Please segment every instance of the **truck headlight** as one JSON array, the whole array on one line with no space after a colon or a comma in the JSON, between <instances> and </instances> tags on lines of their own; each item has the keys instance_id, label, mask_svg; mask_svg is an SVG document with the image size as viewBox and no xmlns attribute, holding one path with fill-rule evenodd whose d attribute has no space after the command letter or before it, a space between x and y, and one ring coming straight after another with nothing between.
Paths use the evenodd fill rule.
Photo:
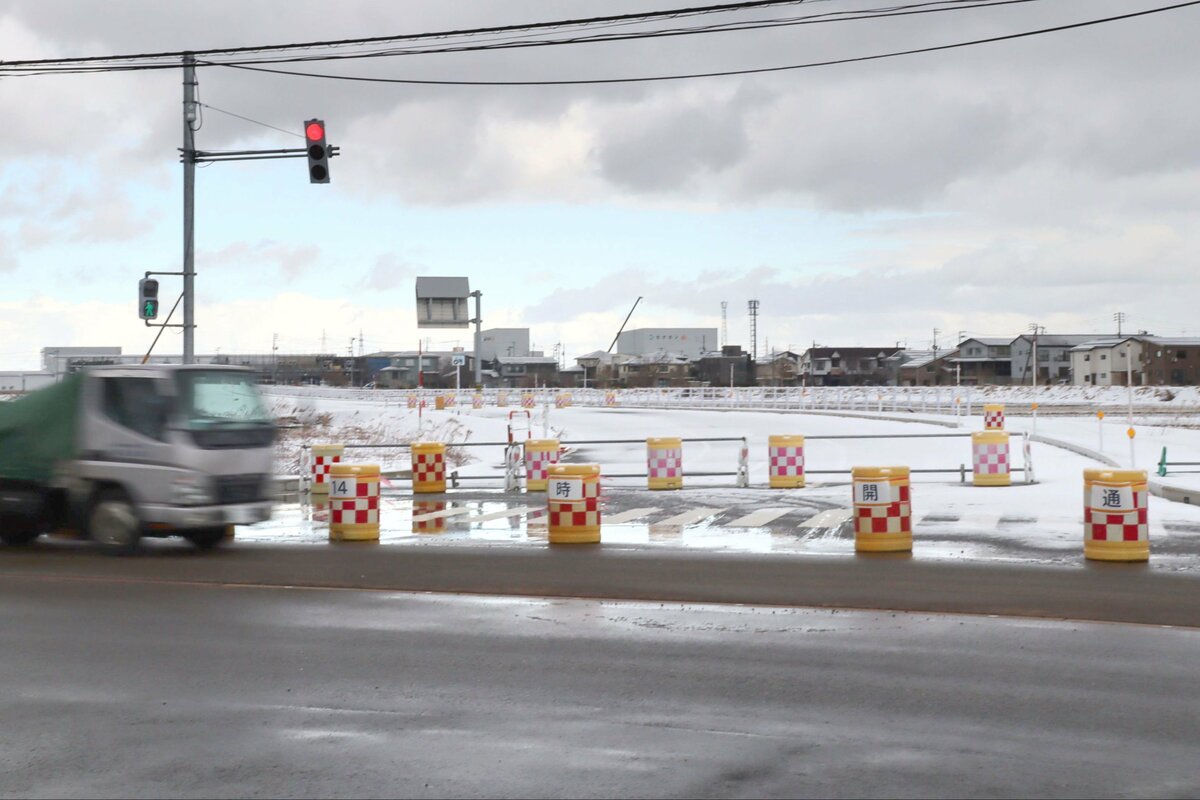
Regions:
<instances>
[{"instance_id":1,"label":"truck headlight","mask_svg":"<svg viewBox=\"0 0 1200 800\"><path fill-rule=\"evenodd\" d=\"M198 475L176 478L173 483L173 493L175 505L187 506L211 505L215 502L209 480L205 477Z\"/></svg>"}]
</instances>

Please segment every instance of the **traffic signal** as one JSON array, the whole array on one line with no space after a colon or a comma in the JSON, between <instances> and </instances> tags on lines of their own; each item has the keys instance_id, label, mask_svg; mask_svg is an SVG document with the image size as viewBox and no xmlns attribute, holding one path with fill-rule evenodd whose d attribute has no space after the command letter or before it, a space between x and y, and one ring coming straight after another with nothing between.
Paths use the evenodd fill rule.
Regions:
<instances>
[{"instance_id":1,"label":"traffic signal","mask_svg":"<svg viewBox=\"0 0 1200 800\"><path fill-rule=\"evenodd\" d=\"M307 147L307 155L310 183L329 183L329 148L326 143L325 125L323 120L313 119L304 122L304 128Z\"/></svg>"},{"instance_id":2,"label":"traffic signal","mask_svg":"<svg viewBox=\"0 0 1200 800\"><path fill-rule=\"evenodd\" d=\"M156 319L159 311L159 301L158 297L159 283L155 278L144 278L139 281L139 316L144 320Z\"/></svg>"}]
</instances>

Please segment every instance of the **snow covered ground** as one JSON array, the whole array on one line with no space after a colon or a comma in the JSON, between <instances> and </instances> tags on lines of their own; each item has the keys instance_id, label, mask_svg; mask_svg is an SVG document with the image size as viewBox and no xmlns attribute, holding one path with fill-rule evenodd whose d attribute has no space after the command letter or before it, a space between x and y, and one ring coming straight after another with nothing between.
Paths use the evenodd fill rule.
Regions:
<instances>
[{"instance_id":1,"label":"snow covered ground","mask_svg":"<svg viewBox=\"0 0 1200 800\"><path fill-rule=\"evenodd\" d=\"M279 445L285 473L298 470L301 443L395 444L391 449L349 450L347 460L381 464L386 471L408 469L407 443L415 439L494 445L453 448L457 468L464 488L437 499L445 505L415 505L403 482L386 494L383 540L431 547L465 541L507 544L545 543L541 496L502 494L503 443L512 417L517 438L557 437L567 449L564 461L599 463L605 475L605 543L615 546L675 546L817 555L851 554L854 540L845 516L850 506L849 469L854 466L902 465L949 472L913 474L916 556L936 558L984 558L1082 564L1082 469L1106 464L1090 456L1035 441L1030 447L1037 482L1027 486L1016 472L1013 487L973 487L970 479L970 439L945 437L982 429L982 417L900 415L904 420L790 412L640 408L536 408L528 415L521 409L488 407L418 412L374 398L307 391L301 397L282 387L267 392L277 416L293 425ZM1008 429L1015 434L1027 431L1097 451L1124 466L1130 462L1128 420L1111 412L1101 424L1094 415L1008 418ZM1200 507L1151 498L1152 569L1200 570ZM1152 473L1164 445L1172 461L1200 461L1200 430L1187 427L1200 420L1186 413L1172 416L1136 418L1135 465ZM728 442L684 442L684 473L713 472L730 474L687 478L685 491L648 492L645 485L644 477L646 436L735 439ZM809 485L805 489L784 491L767 489L767 437L774 434L804 434ZM294 505L281 508L276 520L238 537L315 542L326 538L320 511ZM748 443L751 489L737 489L734 478L742 437ZM1200 491L1200 473L1180 473L1158 481ZM432 525L444 535L431 537L413 533L413 520L433 513ZM1020 436L1013 435L1012 460L1024 467ZM598 440L635 440L628 443L572 443ZM829 440L827 436L880 437Z\"/></svg>"}]
</instances>

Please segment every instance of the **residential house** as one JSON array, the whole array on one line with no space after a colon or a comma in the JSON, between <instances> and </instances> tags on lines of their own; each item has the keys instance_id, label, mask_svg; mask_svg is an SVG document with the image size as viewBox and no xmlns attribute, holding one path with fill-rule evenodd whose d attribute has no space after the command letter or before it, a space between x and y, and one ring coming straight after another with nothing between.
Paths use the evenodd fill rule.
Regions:
<instances>
[{"instance_id":1,"label":"residential house","mask_svg":"<svg viewBox=\"0 0 1200 800\"><path fill-rule=\"evenodd\" d=\"M896 376L893 385L902 386L926 386L955 385L957 376L955 365L950 362L960 353L956 348L948 350L903 350L894 357Z\"/></svg>"},{"instance_id":2,"label":"residential house","mask_svg":"<svg viewBox=\"0 0 1200 800\"><path fill-rule=\"evenodd\" d=\"M507 388L532 388L540 386L559 386L558 362L555 358L543 356L497 356L492 363L498 378L498 385Z\"/></svg>"},{"instance_id":3,"label":"residential house","mask_svg":"<svg viewBox=\"0 0 1200 800\"><path fill-rule=\"evenodd\" d=\"M949 363L957 369L957 382L963 385L1009 385L1012 381L1012 367L1011 348L1012 338L992 338L970 338L960 342L957 348L959 352Z\"/></svg>"},{"instance_id":4,"label":"residential house","mask_svg":"<svg viewBox=\"0 0 1200 800\"><path fill-rule=\"evenodd\" d=\"M1187 386L1200 385L1200 338L1185 338L1147 337L1144 341L1142 366L1145 378L1144 383L1155 385Z\"/></svg>"},{"instance_id":5,"label":"residential house","mask_svg":"<svg viewBox=\"0 0 1200 800\"><path fill-rule=\"evenodd\" d=\"M746 352L739 345L725 345L720 351L706 353L693 363L693 374L702 385L717 386L749 386L755 383L757 365L753 362L751 354Z\"/></svg>"},{"instance_id":6,"label":"residential house","mask_svg":"<svg viewBox=\"0 0 1200 800\"><path fill-rule=\"evenodd\" d=\"M756 366L756 378L759 385L775 386L794 385L799 382L801 355L792 351L774 351L760 359Z\"/></svg>"},{"instance_id":7,"label":"residential house","mask_svg":"<svg viewBox=\"0 0 1200 800\"><path fill-rule=\"evenodd\" d=\"M692 363L686 355L675 353L656 353L651 355L635 356L619 364L618 372L621 385L627 387L677 387L693 385Z\"/></svg>"},{"instance_id":8,"label":"residential house","mask_svg":"<svg viewBox=\"0 0 1200 800\"><path fill-rule=\"evenodd\" d=\"M1010 342L1011 382L1016 385L1071 383L1071 359L1070 352L1072 348L1097 338L1095 334L1086 335L1034 334L1021 334ZM1036 374L1033 366L1035 349L1037 367Z\"/></svg>"},{"instance_id":9,"label":"residential house","mask_svg":"<svg viewBox=\"0 0 1200 800\"><path fill-rule=\"evenodd\" d=\"M1140 336L1098 338L1078 345L1071 349L1072 383L1078 386L1103 386L1126 385L1131 376L1133 385L1139 385L1145 382L1143 364L1144 356L1150 337Z\"/></svg>"},{"instance_id":10,"label":"residential house","mask_svg":"<svg viewBox=\"0 0 1200 800\"><path fill-rule=\"evenodd\" d=\"M801 380L808 385L842 386L853 385L885 385L888 381L887 360L902 349L898 347L814 347L808 349L800 359L799 368Z\"/></svg>"}]
</instances>

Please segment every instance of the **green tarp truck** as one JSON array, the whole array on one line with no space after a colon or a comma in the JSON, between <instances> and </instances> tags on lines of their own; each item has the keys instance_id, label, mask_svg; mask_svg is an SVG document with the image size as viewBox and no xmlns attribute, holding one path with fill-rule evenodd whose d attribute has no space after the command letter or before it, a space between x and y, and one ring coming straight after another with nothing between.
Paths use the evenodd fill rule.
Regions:
<instances>
[{"instance_id":1,"label":"green tarp truck","mask_svg":"<svg viewBox=\"0 0 1200 800\"><path fill-rule=\"evenodd\" d=\"M98 366L65 377L61 382L0 405L0 540L8 544L25 544L45 532L63 528L78 530L109 550L135 549L142 537L180 535L205 548L220 543L231 525L255 523L269 518L273 501L272 474L275 423L265 408L250 371L235 367L157 365L153 366Z\"/></svg>"}]
</instances>

